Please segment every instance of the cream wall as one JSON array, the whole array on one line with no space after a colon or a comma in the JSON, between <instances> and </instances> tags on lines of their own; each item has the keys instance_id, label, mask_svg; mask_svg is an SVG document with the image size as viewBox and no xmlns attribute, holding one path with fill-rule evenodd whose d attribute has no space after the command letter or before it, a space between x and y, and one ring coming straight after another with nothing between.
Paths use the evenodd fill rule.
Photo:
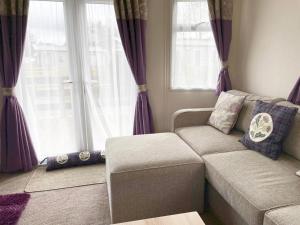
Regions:
<instances>
[{"instance_id":1,"label":"cream wall","mask_svg":"<svg viewBox=\"0 0 300 225\"><path fill-rule=\"evenodd\" d=\"M235 87L246 91L264 95L275 96L286 98L300 74L300 10L300 0L240 0L239 20L238 24L239 28L236 28L236 42L232 43L235 50L236 58L232 65L232 80Z\"/></svg>"}]
</instances>

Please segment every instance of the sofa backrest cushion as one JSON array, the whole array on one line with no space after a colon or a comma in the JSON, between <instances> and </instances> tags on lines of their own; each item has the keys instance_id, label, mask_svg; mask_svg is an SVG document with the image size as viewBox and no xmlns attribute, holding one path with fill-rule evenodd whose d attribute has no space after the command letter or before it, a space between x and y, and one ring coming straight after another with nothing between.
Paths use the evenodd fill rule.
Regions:
<instances>
[{"instance_id":1,"label":"sofa backrest cushion","mask_svg":"<svg viewBox=\"0 0 300 225\"><path fill-rule=\"evenodd\" d=\"M249 93L237 90L230 90L226 92L229 93L233 95L242 96L247 96L251 94Z\"/></svg>"},{"instance_id":2,"label":"sofa backrest cushion","mask_svg":"<svg viewBox=\"0 0 300 225\"><path fill-rule=\"evenodd\" d=\"M230 91L228 92L234 95L241 95L246 96L246 98L244 102L244 104L239 114L239 116L235 126L236 129L240 131L247 132L248 132L249 127L252 119L252 114L256 101L258 100L269 103L275 103L283 100L282 98L278 98L262 96L257 95L239 91L235 90Z\"/></svg>"},{"instance_id":3,"label":"sofa backrest cushion","mask_svg":"<svg viewBox=\"0 0 300 225\"><path fill-rule=\"evenodd\" d=\"M299 160L300 160L300 107L299 105L295 105L287 101L282 101L277 103L279 105L290 107L296 107L298 108L298 112L295 118L289 133L285 140L283 144L283 151Z\"/></svg>"},{"instance_id":4,"label":"sofa backrest cushion","mask_svg":"<svg viewBox=\"0 0 300 225\"><path fill-rule=\"evenodd\" d=\"M229 90L231 91L227 91L233 95L244 96L246 97L244 101L244 103L242 108L240 111L238 118L235 125L235 128L240 131L243 131L243 127L246 127L247 125L247 121L249 122L248 125L248 126L250 125L251 115L252 109L253 111L254 103L253 106L249 111L248 108L249 102L247 99L247 97L251 95L251 94L244 92L236 90Z\"/></svg>"}]
</instances>

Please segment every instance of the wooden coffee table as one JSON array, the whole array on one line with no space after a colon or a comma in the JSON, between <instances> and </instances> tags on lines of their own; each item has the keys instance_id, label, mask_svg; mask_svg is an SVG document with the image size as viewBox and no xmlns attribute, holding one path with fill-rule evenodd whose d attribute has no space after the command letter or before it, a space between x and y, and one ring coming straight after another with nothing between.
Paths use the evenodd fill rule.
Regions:
<instances>
[{"instance_id":1,"label":"wooden coffee table","mask_svg":"<svg viewBox=\"0 0 300 225\"><path fill-rule=\"evenodd\" d=\"M191 212L189 213L179 214L161 217L153 218L142 220L128 222L115 224L116 225L205 225L205 224L197 212Z\"/></svg>"}]
</instances>

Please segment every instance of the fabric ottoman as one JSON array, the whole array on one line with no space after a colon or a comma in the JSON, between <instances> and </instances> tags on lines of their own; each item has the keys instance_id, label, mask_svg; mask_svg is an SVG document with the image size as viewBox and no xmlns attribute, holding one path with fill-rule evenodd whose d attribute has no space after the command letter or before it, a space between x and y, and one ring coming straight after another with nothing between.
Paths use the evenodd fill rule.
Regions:
<instances>
[{"instance_id":1,"label":"fabric ottoman","mask_svg":"<svg viewBox=\"0 0 300 225\"><path fill-rule=\"evenodd\" d=\"M183 141L175 133L161 133L155 134L121 137L108 139L106 143L106 158L107 182L112 223L116 223L186 212L193 211L202 212L204 203L204 164L201 158Z\"/></svg>"}]
</instances>

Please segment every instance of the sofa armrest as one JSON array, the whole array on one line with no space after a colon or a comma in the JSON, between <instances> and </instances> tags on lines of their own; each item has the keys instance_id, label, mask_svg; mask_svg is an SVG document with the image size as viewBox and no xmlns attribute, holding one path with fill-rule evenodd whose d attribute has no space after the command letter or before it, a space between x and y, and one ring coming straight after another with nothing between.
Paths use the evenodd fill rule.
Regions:
<instances>
[{"instance_id":1,"label":"sofa armrest","mask_svg":"<svg viewBox=\"0 0 300 225\"><path fill-rule=\"evenodd\" d=\"M211 114L214 109L215 108L194 108L190 109L182 109L177 111L173 113L172 117L171 126L171 131L174 132L177 128L182 127L194 126L201 125L206 125Z\"/></svg>"}]
</instances>

